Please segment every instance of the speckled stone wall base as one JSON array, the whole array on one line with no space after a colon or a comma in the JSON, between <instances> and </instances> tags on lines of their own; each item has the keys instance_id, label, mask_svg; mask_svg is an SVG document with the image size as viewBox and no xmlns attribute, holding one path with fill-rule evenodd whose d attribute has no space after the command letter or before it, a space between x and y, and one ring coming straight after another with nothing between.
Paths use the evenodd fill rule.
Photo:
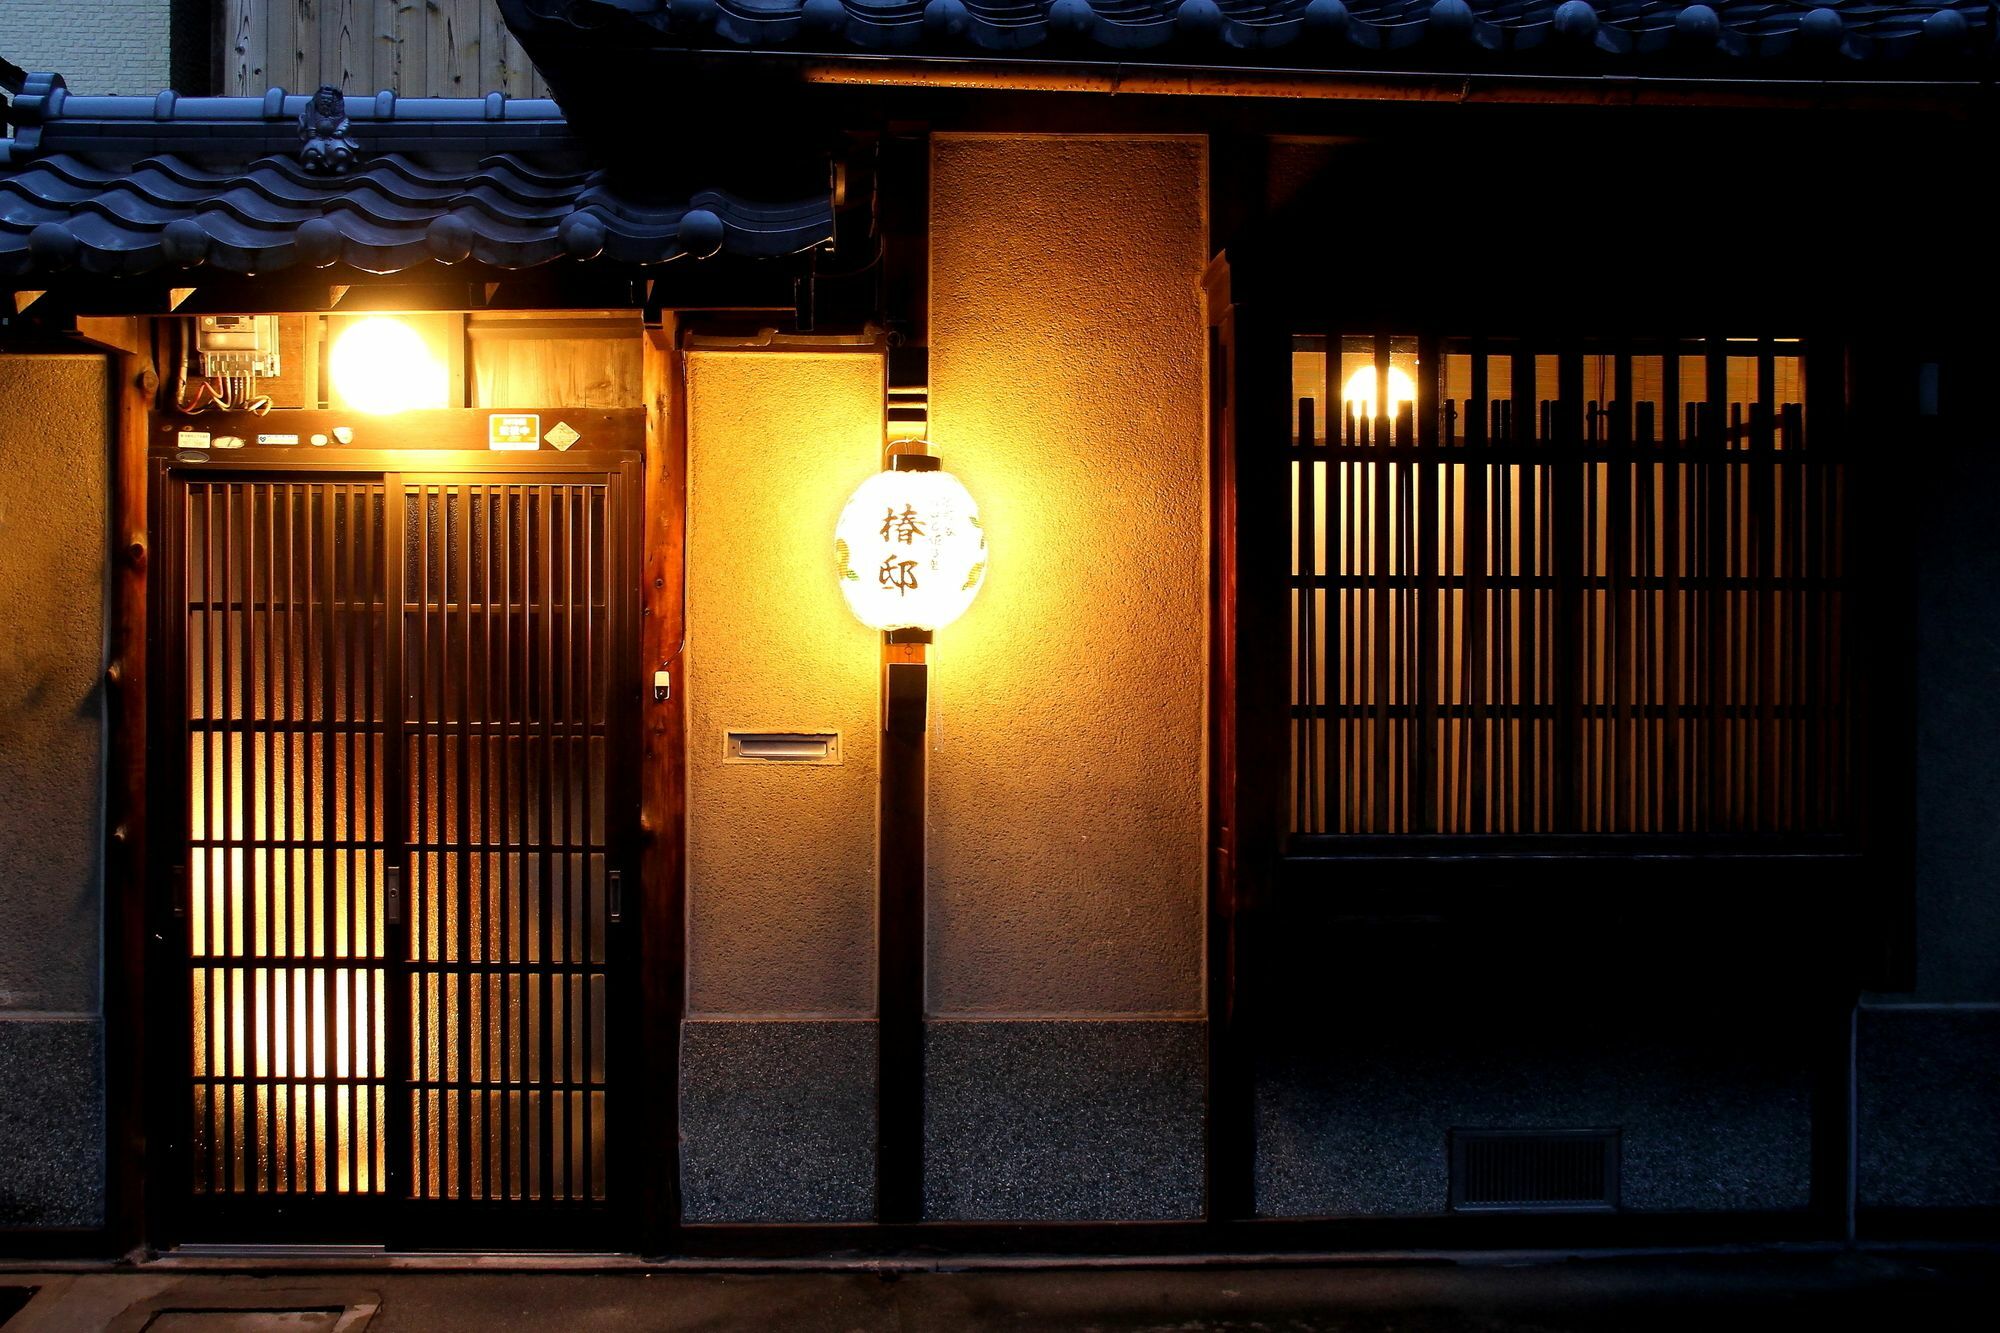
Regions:
<instances>
[{"instance_id":1,"label":"speckled stone wall base","mask_svg":"<svg viewBox=\"0 0 2000 1333\"><path fill-rule=\"evenodd\" d=\"M869 1220L874 1213L876 1033L872 1020L689 1020L682 1027L681 1103L683 1216L689 1222L825 1222Z\"/></svg>"},{"instance_id":2,"label":"speckled stone wall base","mask_svg":"<svg viewBox=\"0 0 2000 1333\"><path fill-rule=\"evenodd\" d=\"M94 1018L0 1020L0 1228L74 1228L101 1225L105 1186L101 1024Z\"/></svg>"},{"instance_id":3,"label":"speckled stone wall base","mask_svg":"<svg viewBox=\"0 0 2000 1333\"><path fill-rule=\"evenodd\" d=\"M1052 1221L1188 1219L1198 1216L1202 1206L1205 1025L1198 1021L1060 1021L939 1021L929 1027L926 1046L925 1213L932 1220Z\"/></svg>"},{"instance_id":4,"label":"speckled stone wall base","mask_svg":"<svg viewBox=\"0 0 2000 1333\"><path fill-rule=\"evenodd\" d=\"M1373 1017L1348 1025L1328 1024L1313 1041L1275 1042L1260 1063L1257 1115L1256 1201L1260 1214L1281 1217L1426 1215L1445 1212L1448 1199L1448 1132L1460 1128L1616 1128L1622 1130L1622 1205L1636 1211L1798 1210L1808 1205L1811 1137L1809 1078L1800 1043L1733 1032L1724 1024L1685 1029L1621 1031L1614 1023L1585 1030L1560 1022L1510 1028L1505 1022L1415 1025Z\"/></svg>"},{"instance_id":5,"label":"speckled stone wall base","mask_svg":"<svg viewBox=\"0 0 2000 1333\"><path fill-rule=\"evenodd\" d=\"M1885 1006L1862 1009L1858 1034L1858 1201L1862 1207L1961 1208L2000 1206L2000 1008L1904 1008Z\"/></svg>"}]
</instances>

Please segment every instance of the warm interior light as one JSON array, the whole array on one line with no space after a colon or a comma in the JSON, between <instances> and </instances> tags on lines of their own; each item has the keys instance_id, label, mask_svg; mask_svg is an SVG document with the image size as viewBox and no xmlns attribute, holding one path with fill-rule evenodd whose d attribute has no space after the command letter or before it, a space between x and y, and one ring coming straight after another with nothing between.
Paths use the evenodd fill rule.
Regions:
<instances>
[{"instance_id":1,"label":"warm interior light","mask_svg":"<svg viewBox=\"0 0 2000 1333\"><path fill-rule=\"evenodd\" d=\"M864 623L879 630L940 628L959 617L972 602L982 582L987 562L986 539L974 500L964 486L948 472L915 470L878 472L858 488L838 519L835 545L840 585L852 612Z\"/></svg>"},{"instance_id":2,"label":"warm interior light","mask_svg":"<svg viewBox=\"0 0 2000 1333\"><path fill-rule=\"evenodd\" d=\"M1350 416L1358 409L1363 417L1371 420L1377 416L1375 400L1378 385L1376 368L1371 365L1362 368L1349 377L1343 389L1343 409ZM1393 418L1400 413L1401 404L1415 400L1415 385L1411 376L1401 368L1391 365L1387 371L1387 382L1390 405L1389 415Z\"/></svg>"},{"instance_id":3,"label":"warm interior light","mask_svg":"<svg viewBox=\"0 0 2000 1333\"><path fill-rule=\"evenodd\" d=\"M448 375L417 332L397 319L379 316L361 319L336 338L328 360L333 387L346 404L358 411L377 415L424 408L447 407Z\"/></svg>"}]
</instances>

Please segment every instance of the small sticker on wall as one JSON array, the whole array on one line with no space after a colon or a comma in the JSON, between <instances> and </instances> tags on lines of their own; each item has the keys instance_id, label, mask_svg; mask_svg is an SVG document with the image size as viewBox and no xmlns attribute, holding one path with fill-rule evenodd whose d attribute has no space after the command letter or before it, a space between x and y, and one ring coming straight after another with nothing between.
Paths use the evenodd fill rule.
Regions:
<instances>
[{"instance_id":1,"label":"small sticker on wall","mask_svg":"<svg viewBox=\"0 0 2000 1333\"><path fill-rule=\"evenodd\" d=\"M202 450L210 447L211 433L202 431L182 430L176 434L176 447L183 450Z\"/></svg>"},{"instance_id":2,"label":"small sticker on wall","mask_svg":"<svg viewBox=\"0 0 2000 1333\"><path fill-rule=\"evenodd\" d=\"M580 434L565 422L558 421L543 438L554 448L559 451L566 451L580 439Z\"/></svg>"},{"instance_id":3,"label":"small sticker on wall","mask_svg":"<svg viewBox=\"0 0 2000 1333\"><path fill-rule=\"evenodd\" d=\"M535 450L539 448L540 431L538 414L508 413L489 414L489 450Z\"/></svg>"}]
</instances>

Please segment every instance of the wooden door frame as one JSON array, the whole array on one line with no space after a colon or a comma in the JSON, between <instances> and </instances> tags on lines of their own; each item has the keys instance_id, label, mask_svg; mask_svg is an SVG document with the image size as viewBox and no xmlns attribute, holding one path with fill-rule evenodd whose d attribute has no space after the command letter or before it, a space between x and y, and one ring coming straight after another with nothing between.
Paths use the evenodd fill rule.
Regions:
<instances>
[{"instance_id":1,"label":"wooden door frame","mask_svg":"<svg viewBox=\"0 0 2000 1333\"><path fill-rule=\"evenodd\" d=\"M637 1136L638 1165L643 1174L635 1240L642 1255L663 1255L676 1251L680 1225L680 1033L685 1004L685 867L686 845L685 692L681 662L686 643L687 410L683 358L673 311L648 319L641 353L645 437L639 505L640 580L638 704L641 726L636 894L640 954L637 1104L647 1110L647 1131Z\"/></svg>"},{"instance_id":2,"label":"wooden door frame","mask_svg":"<svg viewBox=\"0 0 2000 1333\"><path fill-rule=\"evenodd\" d=\"M655 744L679 760L678 699L670 715L645 721L622 766L639 802L627 807L613 860L625 860L628 928L611 956L629 974L614 990L640 1006L626 1041L625 1107L613 1109L619 1146L636 1165L640 1185L627 1200L613 1203L606 1222L619 1245L654 1251L657 1181L677 1178L677 1135L656 1132L661 1118L678 1112L674 1099L656 1100L656 1089L676 1087L677 1043L656 1040L665 1017L649 1009L661 989L659 974L681 976L679 880L654 874L658 847L677 853L682 823L676 783L667 806L648 803L657 785ZM230 472L390 474L596 472L619 481L629 494L620 506L623 595L610 637L629 674L610 683L614 727L648 720L650 671L632 666L642 636L679 623L680 581L657 572L658 552L637 545L655 530L654 505L676 537L667 559L678 564L683 506L671 487L650 480L655 468L674 475L675 450L655 450L651 428L644 455L495 455L467 450L450 459L430 451L360 452L336 458L246 459ZM182 1168L187 1150L143 1137L186 1075L184 1046L169 1031L163 1040L118 1039L130 1068L120 1105L114 1108L107 1171L111 1209L106 1233L113 1246L159 1249L188 1239L179 1233L188 1212ZM175 587L172 530L164 508L175 476L172 459L148 453L158 423L143 412L140 429L118 436L118 464L131 466L143 505L129 505L146 524L133 544L139 617L121 610L113 663L130 661L127 645L178 644L164 600ZM133 867L133 898L106 927L124 974L123 991L165 1016L185 1007L181 971L165 964L176 932L173 839L155 838L151 856ZM137 816L110 829L113 848L142 841L149 777L178 773L186 737L167 720L177 716L176 671L157 653L154 670L131 686L154 722L150 728L123 726L114 730L112 760L138 797ZM666 987L678 1030L679 986ZM469 1243L479 1244L487 1228L475 1218ZM154 818L168 818L169 802L154 801Z\"/></svg>"}]
</instances>

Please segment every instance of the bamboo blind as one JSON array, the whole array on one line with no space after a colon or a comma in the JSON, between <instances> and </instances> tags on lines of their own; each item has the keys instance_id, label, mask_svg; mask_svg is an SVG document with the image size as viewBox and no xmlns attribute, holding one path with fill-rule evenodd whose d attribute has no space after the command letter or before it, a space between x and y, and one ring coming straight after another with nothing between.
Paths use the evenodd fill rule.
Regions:
<instances>
[{"instance_id":1,"label":"bamboo blind","mask_svg":"<svg viewBox=\"0 0 2000 1333\"><path fill-rule=\"evenodd\" d=\"M355 96L389 89L402 96L481 96L494 90L521 97L547 97L546 86L508 30L494 0L227 0L221 92L231 95L259 95L274 85L303 94L330 83Z\"/></svg>"},{"instance_id":2,"label":"bamboo blind","mask_svg":"<svg viewBox=\"0 0 2000 1333\"><path fill-rule=\"evenodd\" d=\"M1802 345L1770 339L1552 345L1373 336L1296 339L1291 479L1291 830L1307 834L1817 834L1842 832L1848 816L1849 741L1844 469L1831 423L1809 436Z\"/></svg>"}]
</instances>

